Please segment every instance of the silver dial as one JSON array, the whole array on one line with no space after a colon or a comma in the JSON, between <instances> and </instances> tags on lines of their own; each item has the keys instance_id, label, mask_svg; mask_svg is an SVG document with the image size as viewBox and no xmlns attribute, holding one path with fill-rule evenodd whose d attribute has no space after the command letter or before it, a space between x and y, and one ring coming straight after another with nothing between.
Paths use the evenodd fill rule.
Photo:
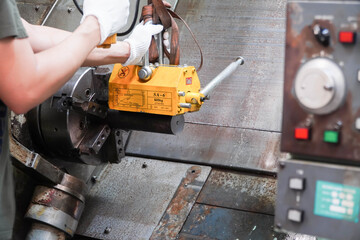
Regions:
<instances>
[{"instance_id":1,"label":"silver dial","mask_svg":"<svg viewBox=\"0 0 360 240\"><path fill-rule=\"evenodd\" d=\"M295 96L299 103L307 112L315 114L327 114L336 110L344 102L346 90L345 79L343 72L339 66L328 58L315 58L305 63L298 71L295 81Z\"/></svg>"}]
</instances>

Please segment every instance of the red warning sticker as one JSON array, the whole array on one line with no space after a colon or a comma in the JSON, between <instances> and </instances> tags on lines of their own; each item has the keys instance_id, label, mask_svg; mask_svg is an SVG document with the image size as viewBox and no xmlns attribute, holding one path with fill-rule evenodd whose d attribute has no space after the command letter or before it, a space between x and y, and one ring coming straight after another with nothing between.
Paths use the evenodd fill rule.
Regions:
<instances>
[{"instance_id":1,"label":"red warning sticker","mask_svg":"<svg viewBox=\"0 0 360 240\"><path fill-rule=\"evenodd\" d=\"M118 72L118 76L119 78L123 78L127 77L130 71L128 67L127 66L125 67L120 68Z\"/></svg>"},{"instance_id":2,"label":"red warning sticker","mask_svg":"<svg viewBox=\"0 0 360 240\"><path fill-rule=\"evenodd\" d=\"M192 85L192 77L188 77L190 78L186 78L186 85Z\"/></svg>"}]
</instances>

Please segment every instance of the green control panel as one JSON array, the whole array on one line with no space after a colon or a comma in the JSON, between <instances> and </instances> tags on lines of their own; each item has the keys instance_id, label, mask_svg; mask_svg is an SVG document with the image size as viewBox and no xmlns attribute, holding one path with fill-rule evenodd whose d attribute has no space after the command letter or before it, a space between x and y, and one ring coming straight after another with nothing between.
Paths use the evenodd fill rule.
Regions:
<instances>
[{"instance_id":1,"label":"green control panel","mask_svg":"<svg viewBox=\"0 0 360 240\"><path fill-rule=\"evenodd\" d=\"M359 221L360 190L360 188L352 186L331 182L323 181L317 181L316 184L315 197L314 214L319 216L349 221L351 222L358 223Z\"/></svg>"}]
</instances>

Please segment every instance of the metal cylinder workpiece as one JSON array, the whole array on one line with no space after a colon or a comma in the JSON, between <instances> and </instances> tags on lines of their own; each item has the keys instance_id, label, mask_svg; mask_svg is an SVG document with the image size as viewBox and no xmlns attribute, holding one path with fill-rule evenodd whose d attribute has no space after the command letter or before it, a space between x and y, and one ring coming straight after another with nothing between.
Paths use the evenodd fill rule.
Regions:
<instances>
[{"instance_id":1,"label":"metal cylinder workpiece","mask_svg":"<svg viewBox=\"0 0 360 240\"><path fill-rule=\"evenodd\" d=\"M44 239L46 240L59 239L63 238L53 238L57 236L73 236L75 232L85 204L84 191L86 187L85 183L78 179L67 174L66 175L61 183L53 187L41 186L42 185L36 186L32 199L25 217L33 222L32 227L26 238L27 240Z\"/></svg>"},{"instance_id":2,"label":"metal cylinder workpiece","mask_svg":"<svg viewBox=\"0 0 360 240\"><path fill-rule=\"evenodd\" d=\"M143 131L160 133L169 134L176 134L182 131L184 127L185 121L183 115L170 116L164 115L149 114L145 113L125 112L121 111L109 110L107 119L109 126L113 128L126 129L136 130Z\"/></svg>"}]
</instances>

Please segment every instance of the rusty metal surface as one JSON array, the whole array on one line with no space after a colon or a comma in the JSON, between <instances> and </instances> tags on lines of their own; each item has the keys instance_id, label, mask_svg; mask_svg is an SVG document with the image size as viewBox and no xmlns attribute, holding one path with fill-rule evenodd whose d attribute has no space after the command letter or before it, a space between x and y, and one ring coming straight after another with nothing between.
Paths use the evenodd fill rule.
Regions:
<instances>
[{"instance_id":1,"label":"rusty metal surface","mask_svg":"<svg viewBox=\"0 0 360 240\"><path fill-rule=\"evenodd\" d=\"M232 172L220 170L213 170L203 188L197 200L197 203L221 207L246 211L273 215L275 206L276 194L276 187L277 183L275 178L236 172Z\"/></svg>"},{"instance_id":2,"label":"rusty metal surface","mask_svg":"<svg viewBox=\"0 0 360 240\"><path fill-rule=\"evenodd\" d=\"M240 0L227 0L221 1L201 0L197 1L183 0L178 3L176 12L186 20L199 40L204 52L205 61L203 69L198 73L203 87L236 57L240 55L244 57L246 63L235 72L229 79L224 81L212 95L210 100L204 103L200 112L185 115L186 124L184 132L176 136L167 136L138 132L134 132L130 139L127 149L127 153L139 156L149 156L155 158L173 159L177 161L194 162L214 166L221 166L233 168L245 168L257 171L276 172L276 166L278 159L283 159L284 155L279 152L282 101L285 28L285 0L256 0L252 1ZM181 29L180 40L181 50L181 63L198 66L199 62L199 53L193 41L185 28L180 23Z\"/></svg>"},{"instance_id":3,"label":"rusty metal surface","mask_svg":"<svg viewBox=\"0 0 360 240\"><path fill-rule=\"evenodd\" d=\"M31 151L11 137L10 140L10 153L13 159L13 164L30 174L32 174L35 178L39 178L56 184L61 183L65 174L63 171L46 160L36 153Z\"/></svg>"},{"instance_id":4,"label":"rusty metal surface","mask_svg":"<svg viewBox=\"0 0 360 240\"><path fill-rule=\"evenodd\" d=\"M303 235L292 233L279 233L274 231L273 223L274 221L273 216L268 215L235 210L199 204L195 204L178 238L180 240L191 240L195 239L204 240L223 240L227 239L242 240L316 240L316 238L311 236Z\"/></svg>"},{"instance_id":5,"label":"rusty metal surface","mask_svg":"<svg viewBox=\"0 0 360 240\"><path fill-rule=\"evenodd\" d=\"M192 208L192 207L208 176L208 173L202 171L201 167L197 166L192 166L194 167L189 168L187 172L185 177L180 184L175 194L162 218L150 237L150 239L154 240L159 239L176 239L180 231Z\"/></svg>"},{"instance_id":6,"label":"rusty metal surface","mask_svg":"<svg viewBox=\"0 0 360 240\"><path fill-rule=\"evenodd\" d=\"M60 231L45 224L39 223L33 223L31 227L31 230L27 236L26 240L36 240L40 239L47 240L66 240L66 235L65 233Z\"/></svg>"},{"instance_id":7,"label":"rusty metal surface","mask_svg":"<svg viewBox=\"0 0 360 240\"><path fill-rule=\"evenodd\" d=\"M285 239L287 234L281 233L275 233L273 226L273 217L268 215L234 210L199 204L195 204L181 232L180 239L198 239L196 237L200 237L199 239L213 239L211 240L220 239L239 239L243 240L248 239Z\"/></svg>"},{"instance_id":8,"label":"rusty metal surface","mask_svg":"<svg viewBox=\"0 0 360 240\"><path fill-rule=\"evenodd\" d=\"M129 140L126 153L140 156L144 155L156 158L174 159L177 161L193 162L215 166L222 166L234 168L242 168L273 173L276 172L278 160L285 159L286 155L279 153L280 134L272 132L247 130L235 128L220 127L194 124L186 124L183 132L176 136L171 136L152 133L133 132Z\"/></svg>"},{"instance_id":9,"label":"rusty metal surface","mask_svg":"<svg viewBox=\"0 0 360 240\"><path fill-rule=\"evenodd\" d=\"M34 204L55 208L67 214L76 219L79 219L82 213L84 207L84 203L83 203L77 199L70 195L56 189L51 188L43 186L37 186L35 190L33 195L32 202Z\"/></svg>"},{"instance_id":10,"label":"rusty metal surface","mask_svg":"<svg viewBox=\"0 0 360 240\"><path fill-rule=\"evenodd\" d=\"M42 23L54 2L56 1L54 0L16 0L19 11L22 18L23 18L30 23L39 25Z\"/></svg>"},{"instance_id":11,"label":"rusty metal surface","mask_svg":"<svg viewBox=\"0 0 360 240\"><path fill-rule=\"evenodd\" d=\"M210 171L210 167L201 167L192 165L137 158L126 157L119 165L109 165L97 179L97 182L91 190L88 196L84 212L78 227L77 234L83 236L102 239L149 239L157 225L158 225L175 194L179 188L179 184L183 181L190 181L194 183L205 181ZM180 212L191 209L191 204L176 197L172 203L178 203L183 205L173 205L170 211L181 210ZM188 200L193 202L193 197ZM195 173L191 172L195 169Z\"/></svg>"}]
</instances>

